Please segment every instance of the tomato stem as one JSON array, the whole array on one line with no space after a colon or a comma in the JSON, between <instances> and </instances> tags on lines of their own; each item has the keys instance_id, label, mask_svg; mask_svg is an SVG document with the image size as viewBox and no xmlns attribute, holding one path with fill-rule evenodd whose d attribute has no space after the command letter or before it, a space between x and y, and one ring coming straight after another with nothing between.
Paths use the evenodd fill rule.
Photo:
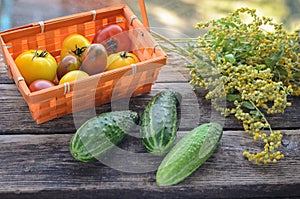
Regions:
<instances>
[{"instance_id":1,"label":"tomato stem","mask_svg":"<svg viewBox=\"0 0 300 199\"><path fill-rule=\"evenodd\" d=\"M74 51L70 51L72 52L76 55L80 57L87 48L87 46L84 46L80 48L77 46L77 43L75 46L76 49Z\"/></svg>"},{"instance_id":2,"label":"tomato stem","mask_svg":"<svg viewBox=\"0 0 300 199\"><path fill-rule=\"evenodd\" d=\"M49 53L45 50L44 50L39 53L38 54L38 49L37 49L33 57L32 56L32 60L36 57L46 57L48 54Z\"/></svg>"},{"instance_id":3,"label":"tomato stem","mask_svg":"<svg viewBox=\"0 0 300 199\"><path fill-rule=\"evenodd\" d=\"M118 44L116 41L110 38L110 39L107 40L104 44L104 45L108 52L114 53L117 52Z\"/></svg>"},{"instance_id":4,"label":"tomato stem","mask_svg":"<svg viewBox=\"0 0 300 199\"><path fill-rule=\"evenodd\" d=\"M133 58L133 57L128 55L126 51L121 51L120 53L120 57L123 59L130 58L128 57Z\"/></svg>"}]
</instances>

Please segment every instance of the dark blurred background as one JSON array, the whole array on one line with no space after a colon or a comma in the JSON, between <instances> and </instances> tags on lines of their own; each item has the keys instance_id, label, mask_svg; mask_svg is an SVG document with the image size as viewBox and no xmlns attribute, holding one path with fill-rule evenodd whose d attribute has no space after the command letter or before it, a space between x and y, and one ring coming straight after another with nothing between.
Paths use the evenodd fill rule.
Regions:
<instances>
[{"instance_id":1,"label":"dark blurred background","mask_svg":"<svg viewBox=\"0 0 300 199\"><path fill-rule=\"evenodd\" d=\"M290 31L300 28L300 0L172 0L168 1L156 0L145 0L147 8L150 25L152 29L169 37L197 37L200 33L194 30L194 26L197 22L204 21L224 16L240 7L244 7L255 8L260 15L271 17L277 22L283 23L285 28ZM54 18L84 11L87 11L121 3L125 3L129 5L138 17L140 17L138 4L138 0L0 0L0 31L26 24Z\"/></svg>"}]
</instances>

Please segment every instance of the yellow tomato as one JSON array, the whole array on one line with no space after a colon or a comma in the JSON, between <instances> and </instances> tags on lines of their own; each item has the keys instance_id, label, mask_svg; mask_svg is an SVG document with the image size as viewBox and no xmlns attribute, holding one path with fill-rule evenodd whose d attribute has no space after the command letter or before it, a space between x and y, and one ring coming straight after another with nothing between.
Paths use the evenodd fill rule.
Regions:
<instances>
[{"instance_id":1,"label":"yellow tomato","mask_svg":"<svg viewBox=\"0 0 300 199\"><path fill-rule=\"evenodd\" d=\"M83 35L77 34L72 34L65 38L62 44L61 52L60 57L61 59L67 55L69 54L79 56L77 57L81 57L81 56L84 51L90 44L89 40L85 37Z\"/></svg>"},{"instance_id":2,"label":"yellow tomato","mask_svg":"<svg viewBox=\"0 0 300 199\"><path fill-rule=\"evenodd\" d=\"M116 53L115 53L108 56L107 65L105 71L106 69L106 71L115 69L130 65L130 64L134 64L138 62L139 62L139 60L137 56L135 54L124 51Z\"/></svg>"},{"instance_id":3,"label":"yellow tomato","mask_svg":"<svg viewBox=\"0 0 300 199\"><path fill-rule=\"evenodd\" d=\"M67 82L70 82L68 83L78 80L85 78L90 76L85 72L80 70L74 70L72 71L71 71L67 73L60 79L59 84L63 84Z\"/></svg>"},{"instance_id":4,"label":"yellow tomato","mask_svg":"<svg viewBox=\"0 0 300 199\"><path fill-rule=\"evenodd\" d=\"M48 80L52 82L55 78L56 77L57 63L54 57L49 53L44 50L29 50L20 54L15 60L15 62L27 85L30 85L33 81L42 79L44 80Z\"/></svg>"}]
</instances>

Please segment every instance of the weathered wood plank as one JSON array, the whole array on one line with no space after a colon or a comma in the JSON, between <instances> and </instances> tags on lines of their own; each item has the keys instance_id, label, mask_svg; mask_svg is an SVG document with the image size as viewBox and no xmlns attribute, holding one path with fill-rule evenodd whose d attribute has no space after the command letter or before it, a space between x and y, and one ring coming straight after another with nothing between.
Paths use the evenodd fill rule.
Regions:
<instances>
[{"instance_id":1,"label":"weathered wood plank","mask_svg":"<svg viewBox=\"0 0 300 199\"><path fill-rule=\"evenodd\" d=\"M167 65L163 66L160 72L160 74L157 81L158 82L162 83L163 82L187 82L190 80L189 71L185 66L188 64L188 60L187 60L183 57L175 53L168 53Z\"/></svg>"},{"instance_id":2,"label":"weathered wood plank","mask_svg":"<svg viewBox=\"0 0 300 199\"><path fill-rule=\"evenodd\" d=\"M15 85L11 84L0 84L0 93L3 93L0 97L0 117L1 121L0 128L2 133L15 133L13 132L21 133L38 132L36 133L51 132L57 132L57 130L62 130L66 132L74 131L74 118L70 115L39 125L36 125L32 118L26 103L18 91ZM190 124L196 125L199 121L191 114L204 114L199 111L196 94L194 98L190 97L193 93L188 84L175 84L171 83L168 85L158 84L154 86L153 91L150 93L142 95L126 100L120 100L111 104L102 105L96 108L96 114L111 110L122 109L131 109L139 112L140 114L143 110L143 108L154 95L163 90L171 88L179 90L183 95L184 97L182 101L182 119L181 124L182 128L190 128ZM94 114L88 110L75 115L78 117L78 114L85 118L90 116L86 114Z\"/></svg>"},{"instance_id":3,"label":"weathered wood plank","mask_svg":"<svg viewBox=\"0 0 300 199\"><path fill-rule=\"evenodd\" d=\"M194 92L189 84L184 82L182 83L157 83L153 86L153 90L149 93L134 97L129 100L119 101L97 107L95 112L92 110L83 111L75 114L76 118L81 117L87 119L93 115L112 110L121 109L128 109L137 111L141 114L145 106L154 95L163 90L172 89L179 91L183 95L180 117L181 117L180 126L180 130L187 130L201 123L217 120L219 122L224 123L226 129L241 129L240 121L238 121L233 117L224 118L212 108L210 102L204 99L204 92ZM27 105L14 84L0 84L0 121L0 133L49 133L72 132L75 130L75 121L78 126L78 120L74 120L73 115L68 115L61 118L50 121L43 124L37 125L32 118ZM299 98L295 97L290 99L294 106L287 108L285 114L273 115L268 116L268 117L273 128L285 129L300 128L299 111L300 113L300 102Z\"/></svg>"},{"instance_id":4,"label":"weathered wood plank","mask_svg":"<svg viewBox=\"0 0 300 199\"><path fill-rule=\"evenodd\" d=\"M210 103L204 99L205 92L202 91L195 93L192 88L188 83L189 76L188 71L184 66L187 62L184 58L174 53L169 53L168 62L162 69L156 84L154 85L151 93L146 94L132 98L127 106L131 109L141 112L143 108L146 104L154 95L163 90L172 89L178 90L183 96L183 101L181 109L181 117L182 119L180 127L182 130L189 129L197 124L209 121L213 119L222 120L223 123L224 118L218 114L214 113ZM2 62L0 66L0 94L0 117L1 121L0 128L0 133L47 133L54 132L58 133L62 131L67 132L74 132L74 120L71 114L62 118L51 121L41 125L36 125L33 120L26 104L16 87L11 80L7 79L7 72ZM299 112L300 110L300 101L298 97L291 98L293 106L286 109L286 113L283 115L273 115L269 117L271 125L275 128L300 128ZM240 122L233 117L226 118L225 128L232 129L241 129ZM107 104L96 108L97 113L108 111L112 108L111 104ZM85 112L81 112L84 118L88 117L89 111ZM286 120L284 123L281 121Z\"/></svg>"},{"instance_id":5,"label":"weathered wood plank","mask_svg":"<svg viewBox=\"0 0 300 199\"><path fill-rule=\"evenodd\" d=\"M13 82L8 76L8 72L6 67L6 63L5 65L4 60L1 53L1 49L0 51L0 82L1 84L8 83L13 83Z\"/></svg>"},{"instance_id":6,"label":"weathered wood plank","mask_svg":"<svg viewBox=\"0 0 300 199\"><path fill-rule=\"evenodd\" d=\"M178 185L167 187L157 187L155 183L155 170L145 173L133 173L120 171L111 168L100 162L82 163L75 161L69 153L69 142L72 134L34 135L0 135L0 144L1 148L0 155L1 160L0 165L0 198L17 197L22 193L22 198L36 197L41 198L61 198L65 197L84 198L98 198L102 197L109 198L142 198L146 196L150 198L197 198L202 197L211 198L270 197L300 197L300 131L285 131L284 140L285 144L282 149L286 157L276 164L258 166L250 164L241 156L244 149L255 149L259 146L242 131L225 131L218 148L211 158L194 173ZM146 152L138 139L128 136L120 146L124 150L139 153ZM131 165L130 159L114 154L122 165ZM136 159L140 166L150 166ZM180 137L187 132L179 132Z\"/></svg>"}]
</instances>

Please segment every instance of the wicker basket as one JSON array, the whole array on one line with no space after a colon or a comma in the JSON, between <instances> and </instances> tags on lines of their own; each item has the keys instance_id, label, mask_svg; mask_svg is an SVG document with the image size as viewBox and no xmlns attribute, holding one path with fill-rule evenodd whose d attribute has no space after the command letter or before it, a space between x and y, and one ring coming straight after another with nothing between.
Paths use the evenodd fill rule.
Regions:
<instances>
[{"instance_id":1,"label":"wicker basket","mask_svg":"<svg viewBox=\"0 0 300 199\"><path fill-rule=\"evenodd\" d=\"M162 50L155 42L150 33L148 27L148 22L145 8L144 1L140 0L140 6L143 20L142 24L127 5L120 5L76 14L36 23L8 30L0 33L0 42L5 60L8 67L8 74L14 81L23 97L28 105L34 120L39 124L65 115L97 106L122 98L126 98L151 91L152 86L155 82L162 66L166 64L166 55ZM139 58L141 62L121 68L97 74L81 80L56 86L35 92L30 92L15 63L14 60L21 52L31 49L45 49L54 56L58 62L60 58L61 45L64 38L73 33L78 33L83 35L91 41L98 30L110 24L117 24L121 26L129 32L134 47L133 51Z\"/></svg>"}]
</instances>

